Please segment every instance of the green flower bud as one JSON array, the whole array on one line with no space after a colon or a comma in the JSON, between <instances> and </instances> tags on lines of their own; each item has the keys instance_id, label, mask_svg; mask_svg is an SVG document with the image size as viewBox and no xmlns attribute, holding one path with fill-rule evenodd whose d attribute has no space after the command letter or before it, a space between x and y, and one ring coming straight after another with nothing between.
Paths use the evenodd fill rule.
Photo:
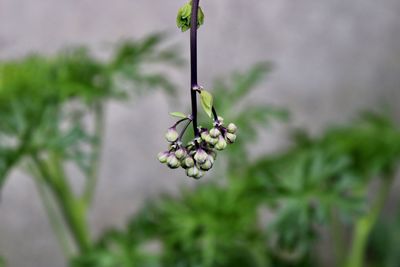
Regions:
<instances>
[{"instance_id":1,"label":"green flower bud","mask_svg":"<svg viewBox=\"0 0 400 267\"><path fill-rule=\"evenodd\" d=\"M169 157L169 152L167 151L165 152L160 152L158 155L158 160L162 163L166 163L167 161L168 155Z\"/></svg>"},{"instance_id":2,"label":"green flower bud","mask_svg":"<svg viewBox=\"0 0 400 267\"><path fill-rule=\"evenodd\" d=\"M206 140L209 135L208 131L202 131L201 133L201 137L205 142Z\"/></svg>"},{"instance_id":3,"label":"green flower bud","mask_svg":"<svg viewBox=\"0 0 400 267\"><path fill-rule=\"evenodd\" d=\"M208 159L202 164L200 166L201 169L207 171L211 169L213 165L213 161L214 161L212 157L210 158L213 160Z\"/></svg>"},{"instance_id":4,"label":"green flower bud","mask_svg":"<svg viewBox=\"0 0 400 267\"><path fill-rule=\"evenodd\" d=\"M210 135L212 138L216 138L220 136L221 132L216 128L212 128L210 131Z\"/></svg>"},{"instance_id":5,"label":"green flower bud","mask_svg":"<svg viewBox=\"0 0 400 267\"><path fill-rule=\"evenodd\" d=\"M180 166L180 162L179 161L173 153L170 153L170 154L167 159L167 164L170 168L175 169L179 167Z\"/></svg>"},{"instance_id":6,"label":"green flower bud","mask_svg":"<svg viewBox=\"0 0 400 267\"><path fill-rule=\"evenodd\" d=\"M173 128L169 128L165 136L165 137L167 141L172 143L173 142L177 141L177 140L179 136L178 132L176 131L175 127L171 127Z\"/></svg>"},{"instance_id":7,"label":"green flower bud","mask_svg":"<svg viewBox=\"0 0 400 267\"><path fill-rule=\"evenodd\" d=\"M189 156L187 157L183 160L183 166L188 167L186 168L190 168L193 167L195 163L193 158Z\"/></svg>"},{"instance_id":8,"label":"green flower bud","mask_svg":"<svg viewBox=\"0 0 400 267\"><path fill-rule=\"evenodd\" d=\"M221 135L218 140L217 144L215 146L216 149L219 150L224 150L226 148L227 144L225 140L222 136L223 135Z\"/></svg>"},{"instance_id":9,"label":"green flower bud","mask_svg":"<svg viewBox=\"0 0 400 267\"><path fill-rule=\"evenodd\" d=\"M196 166L194 166L192 167L187 169L186 172L187 176L191 177L196 178L196 176L198 176L200 171L199 170Z\"/></svg>"},{"instance_id":10,"label":"green flower bud","mask_svg":"<svg viewBox=\"0 0 400 267\"><path fill-rule=\"evenodd\" d=\"M236 135L231 133L227 133L226 136L226 138L227 142L231 144L235 142L236 138Z\"/></svg>"},{"instance_id":11,"label":"green flower bud","mask_svg":"<svg viewBox=\"0 0 400 267\"><path fill-rule=\"evenodd\" d=\"M178 157L176 158L180 160L184 158L187 154L186 149L182 148L179 148L179 149L175 151L175 156Z\"/></svg>"},{"instance_id":12,"label":"green flower bud","mask_svg":"<svg viewBox=\"0 0 400 267\"><path fill-rule=\"evenodd\" d=\"M197 174L198 175L196 175L192 178L199 179L204 176L204 172L200 170L199 170Z\"/></svg>"},{"instance_id":13,"label":"green flower bud","mask_svg":"<svg viewBox=\"0 0 400 267\"><path fill-rule=\"evenodd\" d=\"M218 121L220 125L223 125L224 122L224 118L220 116L218 116Z\"/></svg>"},{"instance_id":14,"label":"green flower bud","mask_svg":"<svg viewBox=\"0 0 400 267\"><path fill-rule=\"evenodd\" d=\"M215 145L218 141L218 138L213 138L209 135L206 139L205 141L211 145Z\"/></svg>"},{"instance_id":15,"label":"green flower bud","mask_svg":"<svg viewBox=\"0 0 400 267\"><path fill-rule=\"evenodd\" d=\"M229 123L227 127L227 131L232 134L235 134L237 130L237 126L235 124L231 123Z\"/></svg>"},{"instance_id":16,"label":"green flower bud","mask_svg":"<svg viewBox=\"0 0 400 267\"><path fill-rule=\"evenodd\" d=\"M205 162L207 158L208 155L203 149L199 148L198 150L197 148L196 154L195 152L194 158L198 164L201 164Z\"/></svg>"}]
</instances>

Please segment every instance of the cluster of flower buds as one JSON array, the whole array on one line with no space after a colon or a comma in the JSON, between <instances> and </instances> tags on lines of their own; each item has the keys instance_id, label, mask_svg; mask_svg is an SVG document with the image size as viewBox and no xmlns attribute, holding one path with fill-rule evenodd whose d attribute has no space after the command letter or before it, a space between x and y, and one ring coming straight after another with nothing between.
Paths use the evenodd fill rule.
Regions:
<instances>
[{"instance_id":1,"label":"cluster of flower buds","mask_svg":"<svg viewBox=\"0 0 400 267\"><path fill-rule=\"evenodd\" d=\"M200 136L196 137L186 145L183 145L181 139L182 133L180 134L177 132L175 124L173 127L169 128L165 136L167 141L169 142L169 150L158 154L158 158L161 163L166 164L169 168L174 169L181 167L186 170L187 176L197 179L201 178L204 174L204 173L212 168L217 155L215 150L224 150L227 146L227 144L231 144L235 142L237 128L235 124L230 123L225 127L223 124L223 118L220 117L214 122L213 127L209 130L199 126L199 132Z\"/></svg>"}]
</instances>

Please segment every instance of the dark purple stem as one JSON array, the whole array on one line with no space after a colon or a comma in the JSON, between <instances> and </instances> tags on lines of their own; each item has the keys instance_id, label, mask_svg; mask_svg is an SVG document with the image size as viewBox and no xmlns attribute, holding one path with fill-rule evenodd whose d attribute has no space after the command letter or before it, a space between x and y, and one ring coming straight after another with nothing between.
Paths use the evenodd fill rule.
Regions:
<instances>
[{"instance_id":1,"label":"dark purple stem","mask_svg":"<svg viewBox=\"0 0 400 267\"><path fill-rule=\"evenodd\" d=\"M193 0L192 3L191 21L190 38L190 47L191 69L191 103L192 111L193 129L195 137L199 137L199 132L197 126L197 97L196 92L194 89L198 87L197 74L197 30L198 18L199 0Z\"/></svg>"}]
</instances>

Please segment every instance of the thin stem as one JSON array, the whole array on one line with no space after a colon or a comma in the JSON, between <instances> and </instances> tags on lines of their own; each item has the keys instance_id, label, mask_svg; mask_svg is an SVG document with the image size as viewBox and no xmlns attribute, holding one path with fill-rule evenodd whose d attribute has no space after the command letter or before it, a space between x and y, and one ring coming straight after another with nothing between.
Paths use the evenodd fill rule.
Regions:
<instances>
[{"instance_id":1,"label":"thin stem","mask_svg":"<svg viewBox=\"0 0 400 267\"><path fill-rule=\"evenodd\" d=\"M178 138L178 139L180 142L182 138L188 127L192 121L190 120L189 120L182 130Z\"/></svg>"},{"instance_id":2,"label":"thin stem","mask_svg":"<svg viewBox=\"0 0 400 267\"><path fill-rule=\"evenodd\" d=\"M192 110L193 130L196 138L200 135L197 127L197 97L196 92L194 89L198 87L197 74L197 34L198 16L199 0L192 0L192 4L190 37L191 71L191 86L190 90L191 94L191 106Z\"/></svg>"},{"instance_id":3,"label":"thin stem","mask_svg":"<svg viewBox=\"0 0 400 267\"><path fill-rule=\"evenodd\" d=\"M182 122L188 120L190 120L190 118L184 118L179 120L170 128L175 128L177 126Z\"/></svg>"},{"instance_id":4,"label":"thin stem","mask_svg":"<svg viewBox=\"0 0 400 267\"><path fill-rule=\"evenodd\" d=\"M382 181L382 184L380 188L377 196L370 211L366 215L362 217L356 222L355 227L352 243L347 261L346 267L362 267L364 263L365 253L369 236L374 226L385 203L385 201L388 195L394 178L393 174L386 176Z\"/></svg>"},{"instance_id":5,"label":"thin stem","mask_svg":"<svg viewBox=\"0 0 400 267\"><path fill-rule=\"evenodd\" d=\"M104 112L103 107L101 103L96 103L94 108L95 116L94 121L95 119L95 143L93 146L91 164L88 176L88 179L85 185L85 189L83 198L87 206L88 206L92 203L95 190L99 173L100 153L101 155L102 146L104 131Z\"/></svg>"},{"instance_id":6,"label":"thin stem","mask_svg":"<svg viewBox=\"0 0 400 267\"><path fill-rule=\"evenodd\" d=\"M38 192L49 219L50 224L55 234L64 253L64 256L68 259L72 255L69 240L68 242L68 237L63 226L62 220L57 213L50 195L48 194L45 183L43 183L43 179L38 174L34 173L32 175L34 179L36 186ZM34 172L32 169L30 173Z\"/></svg>"},{"instance_id":7,"label":"thin stem","mask_svg":"<svg viewBox=\"0 0 400 267\"><path fill-rule=\"evenodd\" d=\"M77 247L81 253L89 250L90 246L90 241L89 232L87 228L85 214L85 208L82 202L76 199L63 173L61 173L60 164L57 158L52 158L48 165L36 155L33 155L32 158L41 175L48 185L54 196L57 201L66 224L68 227Z\"/></svg>"},{"instance_id":8,"label":"thin stem","mask_svg":"<svg viewBox=\"0 0 400 267\"><path fill-rule=\"evenodd\" d=\"M212 114L213 112L214 121L218 121L218 116L216 110L214 106L212 106Z\"/></svg>"},{"instance_id":9,"label":"thin stem","mask_svg":"<svg viewBox=\"0 0 400 267\"><path fill-rule=\"evenodd\" d=\"M339 215L336 209L332 207L331 212L331 237L333 241L335 257L336 259L336 266L343 266L343 265L345 258L345 245L344 234L343 230L344 230L340 220Z\"/></svg>"}]
</instances>

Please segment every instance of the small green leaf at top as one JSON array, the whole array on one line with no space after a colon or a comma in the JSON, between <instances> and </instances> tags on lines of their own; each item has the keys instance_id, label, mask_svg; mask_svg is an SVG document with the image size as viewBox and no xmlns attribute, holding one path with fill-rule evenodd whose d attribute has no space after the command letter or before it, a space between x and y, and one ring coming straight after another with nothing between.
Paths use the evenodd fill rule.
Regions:
<instances>
[{"instance_id":1,"label":"small green leaf at top","mask_svg":"<svg viewBox=\"0 0 400 267\"><path fill-rule=\"evenodd\" d=\"M200 93L201 100L201 104L204 110L210 118L212 116L213 98L213 97L209 92L205 90L201 90Z\"/></svg>"},{"instance_id":2,"label":"small green leaf at top","mask_svg":"<svg viewBox=\"0 0 400 267\"><path fill-rule=\"evenodd\" d=\"M178 12L176 21L178 29L179 28L183 32L184 32L190 29L191 25L191 21L192 3L193 2L189 1L180 8ZM204 22L204 14L200 6L199 5L198 12L198 20L197 27L199 28Z\"/></svg>"},{"instance_id":3,"label":"small green leaf at top","mask_svg":"<svg viewBox=\"0 0 400 267\"><path fill-rule=\"evenodd\" d=\"M170 115L174 117L181 118L187 118L187 115L183 114L185 113L179 112L171 112Z\"/></svg>"}]
</instances>

